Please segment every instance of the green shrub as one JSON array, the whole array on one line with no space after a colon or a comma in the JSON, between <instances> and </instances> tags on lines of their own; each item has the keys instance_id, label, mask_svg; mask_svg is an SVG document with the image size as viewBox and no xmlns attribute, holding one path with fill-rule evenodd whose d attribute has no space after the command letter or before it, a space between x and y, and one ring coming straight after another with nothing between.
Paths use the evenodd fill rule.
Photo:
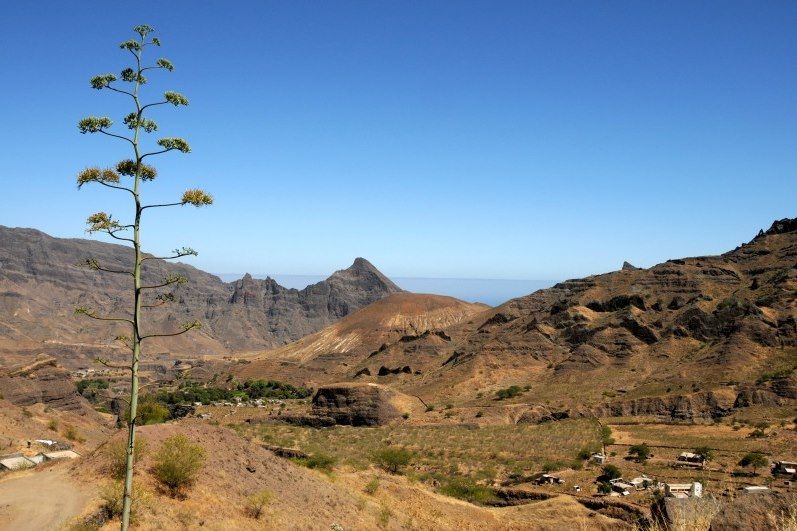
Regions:
<instances>
[{"instance_id":1,"label":"green shrub","mask_svg":"<svg viewBox=\"0 0 797 531\"><path fill-rule=\"evenodd\" d=\"M542 466L542 471L546 473L551 472L565 468L566 468L566 465L560 461L545 461Z\"/></svg>"},{"instance_id":2,"label":"green shrub","mask_svg":"<svg viewBox=\"0 0 797 531\"><path fill-rule=\"evenodd\" d=\"M480 418L484 416L484 415L483 411L478 411L475 416L475 418Z\"/></svg>"},{"instance_id":3,"label":"green shrub","mask_svg":"<svg viewBox=\"0 0 797 531\"><path fill-rule=\"evenodd\" d=\"M605 464L602 469L603 477L608 480L622 478L622 474L620 470L617 466L610 464Z\"/></svg>"},{"instance_id":4,"label":"green shrub","mask_svg":"<svg viewBox=\"0 0 797 531\"><path fill-rule=\"evenodd\" d=\"M603 445L610 445L614 444L615 440L611 437L612 433L611 427L607 426L601 426L601 439Z\"/></svg>"},{"instance_id":5,"label":"green shrub","mask_svg":"<svg viewBox=\"0 0 797 531\"><path fill-rule=\"evenodd\" d=\"M101 504L100 509L105 519L115 519L121 517L123 505L124 483L121 481L114 481L105 485L100 491ZM149 493L134 483L131 500L131 521L135 520L138 511L142 506L149 503Z\"/></svg>"},{"instance_id":6,"label":"green shrub","mask_svg":"<svg viewBox=\"0 0 797 531\"><path fill-rule=\"evenodd\" d=\"M499 400L503 400L513 398L520 395L525 391L520 386L514 385L507 388L498 390L496 393L496 398Z\"/></svg>"},{"instance_id":7,"label":"green shrub","mask_svg":"<svg viewBox=\"0 0 797 531\"><path fill-rule=\"evenodd\" d=\"M426 406L426 412L430 412L434 411L435 407L433 404L430 404Z\"/></svg>"},{"instance_id":8,"label":"green shrub","mask_svg":"<svg viewBox=\"0 0 797 531\"><path fill-rule=\"evenodd\" d=\"M337 461L336 457L321 453L315 453L306 458L301 458L296 461L308 468L321 470L327 472L331 472Z\"/></svg>"},{"instance_id":9,"label":"green shrub","mask_svg":"<svg viewBox=\"0 0 797 531\"><path fill-rule=\"evenodd\" d=\"M201 446L191 443L186 436L179 434L166 439L155 456L155 463L152 471L157 480L169 489L170 494L175 498L181 491L194 483L205 462L205 450Z\"/></svg>"},{"instance_id":10,"label":"green shrub","mask_svg":"<svg viewBox=\"0 0 797 531\"><path fill-rule=\"evenodd\" d=\"M635 457L638 462L643 463L647 461L651 454L650 447L645 443L633 445L628 449L628 454Z\"/></svg>"},{"instance_id":11,"label":"green shrub","mask_svg":"<svg viewBox=\"0 0 797 531\"><path fill-rule=\"evenodd\" d=\"M471 503L484 504L496 501L498 499L493 490L488 487L474 483L472 480L465 478L452 478L439 488L439 492L442 494L471 502Z\"/></svg>"},{"instance_id":12,"label":"green shrub","mask_svg":"<svg viewBox=\"0 0 797 531\"><path fill-rule=\"evenodd\" d=\"M246 498L245 511L248 516L255 519L259 519L265 509L271 501L273 496L270 490L262 490Z\"/></svg>"},{"instance_id":13,"label":"green shrub","mask_svg":"<svg viewBox=\"0 0 797 531\"><path fill-rule=\"evenodd\" d=\"M49 430L57 432L59 428L59 421L56 419L51 419L48 423L48 428Z\"/></svg>"},{"instance_id":14,"label":"green shrub","mask_svg":"<svg viewBox=\"0 0 797 531\"><path fill-rule=\"evenodd\" d=\"M701 446L694 449L694 453L700 456L707 462L713 460L715 456L715 452L712 448L705 446Z\"/></svg>"},{"instance_id":15,"label":"green shrub","mask_svg":"<svg viewBox=\"0 0 797 531\"><path fill-rule=\"evenodd\" d=\"M399 474L403 468L408 465L412 457L412 453L404 448L399 448L389 447L376 452L374 455L374 459L377 465L386 471L392 474Z\"/></svg>"},{"instance_id":16,"label":"green shrub","mask_svg":"<svg viewBox=\"0 0 797 531\"><path fill-rule=\"evenodd\" d=\"M758 468L766 466L768 463L768 459L762 454L758 452L750 452L741 459L738 464L744 467L752 467L755 472Z\"/></svg>"},{"instance_id":17,"label":"green shrub","mask_svg":"<svg viewBox=\"0 0 797 531\"><path fill-rule=\"evenodd\" d=\"M107 461L107 472L115 479L120 480L125 477L127 452L127 438L115 438L108 442L103 448L103 453ZM147 444L145 439L138 435L135 442L135 456L136 460L141 460L146 453Z\"/></svg>"},{"instance_id":18,"label":"green shrub","mask_svg":"<svg viewBox=\"0 0 797 531\"><path fill-rule=\"evenodd\" d=\"M589 460L593 452L591 449L585 447L585 448L580 449L577 455L577 458L581 460Z\"/></svg>"},{"instance_id":19,"label":"green shrub","mask_svg":"<svg viewBox=\"0 0 797 531\"><path fill-rule=\"evenodd\" d=\"M373 495L375 494L379 486L379 480L375 477L368 482L365 486L363 490L366 494Z\"/></svg>"},{"instance_id":20,"label":"green shrub","mask_svg":"<svg viewBox=\"0 0 797 531\"><path fill-rule=\"evenodd\" d=\"M612 488L611 484L603 482L602 482L598 484L598 492L602 494L608 494L612 492Z\"/></svg>"}]
</instances>

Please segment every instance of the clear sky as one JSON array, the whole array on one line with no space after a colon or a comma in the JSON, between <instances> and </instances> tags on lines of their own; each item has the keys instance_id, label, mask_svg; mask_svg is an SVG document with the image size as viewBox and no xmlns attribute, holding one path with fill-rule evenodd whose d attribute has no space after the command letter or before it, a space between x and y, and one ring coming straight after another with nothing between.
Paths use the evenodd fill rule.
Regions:
<instances>
[{"instance_id":1,"label":"clear sky","mask_svg":"<svg viewBox=\"0 0 797 531\"><path fill-rule=\"evenodd\" d=\"M191 263L210 271L325 274L363 255L388 274L399 277L453 277L519 279L559 279L618 269L623 260L645 267L672 257L728 251L777 219L797 215L797 2L596 2L338 1L316 2L4 2L0 60L3 126L0 130L0 225L35 227L57 236L82 236L85 216L103 208L122 218L127 213L124 198L104 189L76 190L74 175L86 165L111 164L130 155L110 138L80 135L75 124L83 115L110 115L118 122L128 112L121 95L91 90L87 82L91 75L122 70L129 57L117 46L139 22L154 26L176 71L151 75L150 96L171 88L187 95L192 105L180 110L162 107L152 114L165 136L184 136L194 147L191 155L170 154L156 162L162 176L144 192L153 201L175 199L186 187L201 186L214 194L217 203L209 209L160 212L145 221L145 248L156 253L189 244L201 252Z\"/></svg>"}]
</instances>

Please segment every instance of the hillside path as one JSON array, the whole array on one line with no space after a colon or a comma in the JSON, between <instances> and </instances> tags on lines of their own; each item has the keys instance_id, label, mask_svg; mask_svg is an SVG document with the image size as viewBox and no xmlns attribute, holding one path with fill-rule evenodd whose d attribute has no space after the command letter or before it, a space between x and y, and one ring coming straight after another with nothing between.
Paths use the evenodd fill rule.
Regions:
<instances>
[{"instance_id":1,"label":"hillside path","mask_svg":"<svg viewBox=\"0 0 797 531\"><path fill-rule=\"evenodd\" d=\"M0 530L26 531L31 530L59 530L69 519L80 514L91 498L90 492L78 485L69 476L66 462L49 468L15 473L0 479Z\"/></svg>"}]
</instances>

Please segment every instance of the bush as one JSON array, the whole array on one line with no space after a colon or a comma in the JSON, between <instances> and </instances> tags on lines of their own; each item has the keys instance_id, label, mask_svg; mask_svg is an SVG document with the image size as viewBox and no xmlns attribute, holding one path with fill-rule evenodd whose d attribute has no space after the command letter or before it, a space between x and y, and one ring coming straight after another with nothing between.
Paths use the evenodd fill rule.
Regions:
<instances>
[{"instance_id":1,"label":"bush","mask_svg":"<svg viewBox=\"0 0 797 531\"><path fill-rule=\"evenodd\" d=\"M577 455L577 458L581 460L586 460L590 459L590 458L593 453L593 451L589 448L584 448L580 449Z\"/></svg>"},{"instance_id":2,"label":"bush","mask_svg":"<svg viewBox=\"0 0 797 531\"><path fill-rule=\"evenodd\" d=\"M169 438L164 441L155 457L155 464L153 470L155 478L169 489L170 494L174 497L181 491L194 483L199 472L204 465L205 459L205 450L200 446L191 443L186 436L179 434Z\"/></svg>"},{"instance_id":3,"label":"bush","mask_svg":"<svg viewBox=\"0 0 797 531\"><path fill-rule=\"evenodd\" d=\"M499 400L503 400L513 398L520 395L525 391L520 386L514 385L507 388L498 390L496 393L496 398Z\"/></svg>"},{"instance_id":4,"label":"bush","mask_svg":"<svg viewBox=\"0 0 797 531\"><path fill-rule=\"evenodd\" d=\"M399 474L403 468L408 465L412 457L412 453L404 448L386 448L375 453L374 459L379 467L392 474Z\"/></svg>"},{"instance_id":5,"label":"bush","mask_svg":"<svg viewBox=\"0 0 797 531\"><path fill-rule=\"evenodd\" d=\"M768 463L768 459L762 454L758 452L750 452L741 459L738 464L744 467L752 467L755 472L758 468L766 466Z\"/></svg>"},{"instance_id":6,"label":"bush","mask_svg":"<svg viewBox=\"0 0 797 531\"><path fill-rule=\"evenodd\" d=\"M65 427L64 434L63 432L64 437L71 441L82 443L86 441L86 439L80 435L77 431L75 427L70 425Z\"/></svg>"},{"instance_id":7,"label":"bush","mask_svg":"<svg viewBox=\"0 0 797 531\"><path fill-rule=\"evenodd\" d=\"M610 464L606 464L608 465L604 465L602 469L603 477L608 480L622 478L622 474L620 470L617 466Z\"/></svg>"},{"instance_id":8,"label":"bush","mask_svg":"<svg viewBox=\"0 0 797 531\"><path fill-rule=\"evenodd\" d=\"M379 486L379 482L378 478L374 478L366 484L363 490L366 494L373 495L375 494Z\"/></svg>"},{"instance_id":9,"label":"bush","mask_svg":"<svg viewBox=\"0 0 797 531\"><path fill-rule=\"evenodd\" d=\"M542 471L546 473L552 472L566 468L566 465L560 461L546 461L542 467Z\"/></svg>"},{"instance_id":10,"label":"bush","mask_svg":"<svg viewBox=\"0 0 797 531\"><path fill-rule=\"evenodd\" d=\"M127 452L127 438L117 438L108 442L102 450L108 462L107 469L110 475L115 479L120 480L125 477ZM146 441L140 435L136 437L135 446L135 460L139 460L145 455L147 447Z\"/></svg>"},{"instance_id":11,"label":"bush","mask_svg":"<svg viewBox=\"0 0 797 531\"><path fill-rule=\"evenodd\" d=\"M271 491L267 490L261 490L247 498L245 508L247 515L255 519L259 519L267 505L270 503L273 497Z\"/></svg>"},{"instance_id":12,"label":"bush","mask_svg":"<svg viewBox=\"0 0 797 531\"><path fill-rule=\"evenodd\" d=\"M305 458L301 458L297 460L300 464L308 468L321 470L327 472L331 472L337 461L336 457L321 453L317 453Z\"/></svg>"},{"instance_id":13,"label":"bush","mask_svg":"<svg viewBox=\"0 0 797 531\"><path fill-rule=\"evenodd\" d=\"M49 430L57 432L59 427L59 421L56 419L51 419L48 424L48 428Z\"/></svg>"},{"instance_id":14,"label":"bush","mask_svg":"<svg viewBox=\"0 0 797 531\"><path fill-rule=\"evenodd\" d=\"M611 484L602 482L598 484L598 492L602 494L608 494L612 492L612 488Z\"/></svg>"},{"instance_id":15,"label":"bush","mask_svg":"<svg viewBox=\"0 0 797 531\"><path fill-rule=\"evenodd\" d=\"M426 406L426 412L430 412L434 411L435 407L433 404L430 404Z\"/></svg>"},{"instance_id":16,"label":"bush","mask_svg":"<svg viewBox=\"0 0 797 531\"><path fill-rule=\"evenodd\" d=\"M464 478L452 478L438 490L445 495L468 501L472 503L483 504L493 502L498 499L493 490L488 487L474 483L472 480Z\"/></svg>"},{"instance_id":17,"label":"bush","mask_svg":"<svg viewBox=\"0 0 797 531\"><path fill-rule=\"evenodd\" d=\"M611 437L612 433L611 427L607 426L601 426L601 437L603 445L610 445L614 444L615 440Z\"/></svg>"},{"instance_id":18,"label":"bush","mask_svg":"<svg viewBox=\"0 0 797 531\"><path fill-rule=\"evenodd\" d=\"M102 502L100 509L105 519L113 519L121 517L123 506L124 482L120 481L115 481L105 485L100 491L100 498ZM146 505L149 499L149 493L143 490L136 484L134 484L131 501L131 521L135 519L137 511L143 504Z\"/></svg>"},{"instance_id":19,"label":"bush","mask_svg":"<svg viewBox=\"0 0 797 531\"><path fill-rule=\"evenodd\" d=\"M706 446L702 446L694 449L694 453L700 456L707 462L713 460L715 456L715 451L711 448Z\"/></svg>"},{"instance_id":20,"label":"bush","mask_svg":"<svg viewBox=\"0 0 797 531\"><path fill-rule=\"evenodd\" d=\"M630 446L629 451L628 450L629 455L634 456L638 462L644 463L649 458L651 454L650 447L645 443Z\"/></svg>"}]
</instances>

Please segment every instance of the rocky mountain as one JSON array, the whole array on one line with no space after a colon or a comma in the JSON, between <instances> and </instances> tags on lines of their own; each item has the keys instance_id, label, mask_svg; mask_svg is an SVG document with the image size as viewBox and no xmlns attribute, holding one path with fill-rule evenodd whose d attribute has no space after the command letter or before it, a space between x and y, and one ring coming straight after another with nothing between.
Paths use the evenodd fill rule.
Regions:
<instances>
[{"instance_id":1,"label":"rocky mountain","mask_svg":"<svg viewBox=\"0 0 797 531\"><path fill-rule=\"evenodd\" d=\"M489 308L485 305L468 303L451 297L425 294L395 293L365 307L314 334L305 337L296 342L259 354L247 364L241 366L237 373L240 377L265 376L315 387L320 384L334 382L362 376L412 371L411 365L385 366L386 361L377 355L390 344L407 342L420 337L429 337L432 342L444 344L449 338L440 330L461 322Z\"/></svg>"},{"instance_id":2,"label":"rocky mountain","mask_svg":"<svg viewBox=\"0 0 797 531\"><path fill-rule=\"evenodd\" d=\"M782 405L797 399L797 220L779 220L748 243L722 255L674 259L646 269L625 266L619 271L568 281L469 316L459 322L428 333L403 336L381 346L358 363L349 365L344 380L381 383L437 403L444 400L465 405L495 404L496 391L516 386L514 393L499 405L530 404L534 406L517 412L515 420L577 414L618 415L648 415L682 419L724 416L737 407L757 404ZM301 344L284 348L283 353L306 352ZM326 368L339 366L338 360L329 359Z\"/></svg>"},{"instance_id":3,"label":"rocky mountain","mask_svg":"<svg viewBox=\"0 0 797 531\"><path fill-rule=\"evenodd\" d=\"M0 227L0 366L20 362L42 353L52 355L67 367L82 366L100 354L112 358L123 355L125 351L111 339L128 330L74 315L74 308L79 305L89 306L107 315L126 315L131 304L130 277L123 275L93 271L81 266L90 257L107 269L127 269L133 252L129 247L82 239L58 239L34 229ZM145 333L175 331L181 323L197 319L204 324L200 331L166 340L154 340L148 349L153 358L217 356L233 352L271 348L297 340L372 302L402 290L363 258L357 258L349 268L334 273L327 279L300 290L284 288L271 279L257 280L248 275L235 282L225 283L218 278L188 265L155 259L145 261L143 276L144 284L158 284L168 275L184 275L189 281L175 289L175 303L146 310L150 324Z\"/></svg>"}]
</instances>

